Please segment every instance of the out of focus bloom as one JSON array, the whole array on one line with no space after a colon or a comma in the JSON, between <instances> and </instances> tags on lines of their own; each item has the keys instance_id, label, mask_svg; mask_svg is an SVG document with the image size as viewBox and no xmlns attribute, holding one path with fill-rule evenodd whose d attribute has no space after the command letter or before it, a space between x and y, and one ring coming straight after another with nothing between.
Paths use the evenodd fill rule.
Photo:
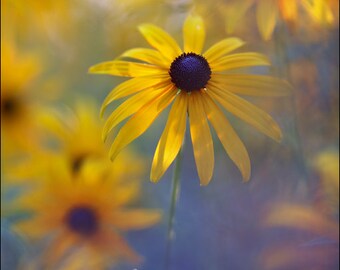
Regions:
<instances>
[{"instance_id":1,"label":"out of focus bloom","mask_svg":"<svg viewBox=\"0 0 340 270\"><path fill-rule=\"evenodd\" d=\"M320 202L314 205L306 205L289 203L273 204L263 221L266 228L284 228L300 232L300 237L289 240L286 237L286 241L277 245L271 245L270 249L266 250L261 258L264 269L321 269L337 269L339 266L339 224L338 220L339 208L339 158L338 153L327 150L320 153L313 162L320 179Z\"/></svg>"},{"instance_id":2,"label":"out of focus bloom","mask_svg":"<svg viewBox=\"0 0 340 270\"><path fill-rule=\"evenodd\" d=\"M227 13L227 32L232 33L239 22L245 15L249 9L256 5L256 13L257 25L261 35L264 40L268 40L270 39L279 20L281 19L285 21L290 25L295 25L301 16L298 14L302 8L317 25L328 26L333 24L335 20L333 12L327 0L272 0L261 0L257 1L253 0L237 0Z\"/></svg>"},{"instance_id":3,"label":"out of focus bloom","mask_svg":"<svg viewBox=\"0 0 340 270\"><path fill-rule=\"evenodd\" d=\"M322 152L315 158L314 162L314 166L316 171L319 175L320 181L320 191L322 207L324 211L330 214L338 217L339 213L339 153L336 151L327 150Z\"/></svg>"},{"instance_id":4,"label":"out of focus bloom","mask_svg":"<svg viewBox=\"0 0 340 270\"><path fill-rule=\"evenodd\" d=\"M60 148L56 153L59 154L64 155L70 169L76 173L86 159L91 159L100 161L106 164L107 158L107 151L105 146L102 142L101 136L102 124L98 116L98 109L94 102L90 100L80 100L82 101L77 101L73 108L62 112L54 111L44 117L42 121L45 127L50 131Z\"/></svg>"},{"instance_id":5,"label":"out of focus bloom","mask_svg":"<svg viewBox=\"0 0 340 270\"><path fill-rule=\"evenodd\" d=\"M245 147L217 103L221 104L225 109L253 126L276 141L280 141L282 136L280 128L270 116L244 99L240 98L237 94L253 96L280 96L287 95L290 89L289 84L279 79L268 76L227 73L236 69L255 66L267 66L271 64L264 55L252 52L238 53L230 53L243 46L244 42L237 38L227 38L215 44L202 54L205 38L204 22L200 16L189 15L185 21L183 28L184 47L183 51L173 38L159 27L151 24L143 24L139 26L139 30L147 41L154 49L140 48L128 50L115 60L101 63L90 68L91 73L130 77L133 78L114 88L106 98L101 109L102 115L106 107L113 101L127 96L133 95L119 106L109 117L103 129L103 136L105 140L109 132L125 119L132 116L120 130L111 146L110 153L112 161L124 147L145 132L163 110L173 102L165 128L156 148L151 171L151 180L158 181L176 157L182 145L186 127L187 115L190 120L190 130L196 164L200 181L202 185L208 184L212 177L214 165L214 156L213 143L208 122L210 121L229 156L242 173L243 179L248 180L250 176L250 160ZM125 61L124 58L132 58L146 63Z\"/></svg>"},{"instance_id":6,"label":"out of focus bloom","mask_svg":"<svg viewBox=\"0 0 340 270\"><path fill-rule=\"evenodd\" d=\"M120 234L130 230L148 228L160 220L160 214L157 210L136 209L125 206L131 203L139 193L139 182L134 179L127 180L121 178L122 169L116 171L103 169L97 162L86 162L76 177L71 171L61 167L65 164L49 163L49 172L45 175L45 179L17 200L17 208L34 212L33 217L16 224L16 230L31 240L47 241L49 247L37 258L33 258L31 262L23 262L35 269L79 269L106 269L122 260L136 263L141 259L129 246ZM128 176L130 171L123 172Z\"/></svg>"},{"instance_id":7,"label":"out of focus bloom","mask_svg":"<svg viewBox=\"0 0 340 270\"><path fill-rule=\"evenodd\" d=\"M41 111L32 96L32 92L30 87L33 82L41 72L41 66L39 60L36 55L26 54L19 53L17 49L11 41L6 40L2 40L1 47L1 130L2 142L5 154L11 151L21 149L27 149L38 145L39 137L37 118Z\"/></svg>"}]
</instances>

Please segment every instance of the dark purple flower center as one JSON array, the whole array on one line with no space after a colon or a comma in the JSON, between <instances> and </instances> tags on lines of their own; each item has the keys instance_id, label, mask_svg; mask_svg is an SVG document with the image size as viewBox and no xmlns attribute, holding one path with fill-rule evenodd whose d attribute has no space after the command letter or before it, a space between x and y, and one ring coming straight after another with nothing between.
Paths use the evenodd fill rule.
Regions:
<instances>
[{"instance_id":1,"label":"dark purple flower center","mask_svg":"<svg viewBox=\"0 0 340 270\"><path fill-rule=\"evenodd\" d=\"M11 117L15 116L18 112L20 108L20 104L19 104L18 100L17 100L13 97L9 97L2 100L1 108L1 112L7 117Z\"/></svg>"},{"instance_id":2,"label":"dark purple flower center","mask_svg":"<svg viewBox=\"0 0 340 270\"><path fill-rule=\"evenodd\" d=\"M93 209L89 207L85 206L78 206L73 208L69 211L69 212L66 217L66 223L69 228L70 229L76 233L77 233L83 236L90 236L94 234L97 230L98 228L98 221L97 216Z\"/></svg>"},{"instance_id":3,"label":"dark purple flower center","mask_svg":"<svg viewBox=\"0 0 340 270\"><path fill-rule=\"evenodd\" d=\"M176 87L187 92L198 90L205 87L207 83L211 77L211 70L209 65L207 61L203 56L193 53L184 53L177 57L171 64L169 73L171 77L171 81L176 85Z\"/></svg>"}]
</instances>

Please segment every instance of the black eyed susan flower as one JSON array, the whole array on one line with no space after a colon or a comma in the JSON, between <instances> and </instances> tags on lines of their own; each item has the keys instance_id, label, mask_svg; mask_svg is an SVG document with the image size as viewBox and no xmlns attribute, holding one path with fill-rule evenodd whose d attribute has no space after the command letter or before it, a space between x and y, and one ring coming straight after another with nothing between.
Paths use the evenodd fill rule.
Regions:
<instances>
[{"instance_id":1,"label":"black eyed susan flower","mask_svg":"<svg viewBox=\"0 0 340 270\"><path fill-rule=\"evenodd\" d=\"M243 179L248 180L250 176L250 160L245 147L229 122L219 105L236 116L253 126L276 141L280 141L282 136L280 128L268 114L238 96L237 94L255 96L279 96L288 94L289 85L282 80L268 76L228 73L240 68L256 66L267 66L271 64L264 55L254 52L232 53L243 45L243 41L237 38L227 38L215 44L202 54L205 37L204 23L201 17L189 14L184 24L183 29L184 46L183 51L170 35L155 25L149 24L143 24L139 26L139 30L147 41L154 49L138 48L128 50L115 60L98 64L90 68L91 73L130 77L133 78L114 88L105 99L101 110L101 114L112 101L131 95L127 100L114 110L107 120L103 130L103 136L105 140L110 131L125 119L132 116L120 130L112 144L110 154L112 161L124 147L144 133L164 109L172 104L167 122L156 149L152 165L151 176L151 181L158 181L176 157L181 147L186 128L186 120L188 116L190 123L190 132L198 174L202 185L208 184L213 174L214 160L213 142L208 122L213 126L226 152L242 173ZM124 58L131 58L142 62L135 62L124 60Z\"/></svg>"},{"instance_id":2,"label":"black eyed susan flower","mask_svg":"<svg viewBox=\"0 0 340 270\"><path fill-rule=\"evenodd\" d=\"M26 220L22 220L15 224L15 229L33 243L38 244L48 240L48 247L37 257L26 263L32 265L32 269L62 269L77 269L105 269L122 261L128 261L134 263L140 262L140 258L127 243L122 236L126 231L148 228L158 222L160 218L160 212L156 210L134 208L131 204L140 193L140 182L135 179L128 181L121 177L123 170L128 176L131 172L118 167L114 170L108 170L96 162L87 161L82 167L80 172L75 176L64 163L50 162L44 165L50 169L44 175L44 181L39 182L30 190L17 199L14 205L17 209L32 211L34 215Z\"/></svg>"}]
</instances>

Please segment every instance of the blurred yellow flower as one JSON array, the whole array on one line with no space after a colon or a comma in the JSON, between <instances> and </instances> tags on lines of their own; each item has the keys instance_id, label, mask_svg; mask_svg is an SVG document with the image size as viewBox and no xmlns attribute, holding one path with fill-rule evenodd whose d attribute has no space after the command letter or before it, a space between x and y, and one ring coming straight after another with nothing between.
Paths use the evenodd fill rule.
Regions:
<instances>
[{"instance_id":1,"label":"blurred yellow flower","mask_svg":"<svg viewBox=\"0 0 340 270\"><path fill-rule=\"evenodd\" d=\"M31 148L32 146L37 147L39 140L38 124L36 120L38 116L42 112L32 96L32 89L30 86L40 73L42 68L39 60L36 55L23 53L19 52L13 43L8 40L2 40L1 45L1 132L5 154L14 150Z\"/></svg>"},{"instance_id":2,"label":"blurred yellow flower","mask_svg":"<svg viewBox=\"0 0 340 270\"><path fill-rule=\"evenodd\" d=\"M80 173L76 175L64 168L62 163L50 162L48 171L45 175L45 179L17 200L16 205L18 209L33 211L33 217L15 224L15 229L22 234L32 240L45 240L50 241L47 248L42 254L40 258L36 258L30 263L39 269L60 269L60 264L66 269L105 269L109 266L122 260L126 260L136 263L140 258L127 244L120 234L126 231L150 227L160 220L160 212L155 210L137 209L131 207L131 203L140 192L139 182L134 179L127 180L120 177L123 172L119 167L117 171L103 169L98 163L88 161L81 169ZM129 175L130 171L126 170L124 174ZM130 204L128 209L126 204Z\"/></svg>"},{"instance_id":3,"label":"blurred yellow flower","mask_svg":"<svg viewBox=\"0 0 340 270\"><path fill-rule=\"evenodd\" d=\"M271 245L269 249L264 251L260 259L264 269L272 270L277 269L317 269L315 270L331 269L338 260L339 232L339 223L334 219L318 211L318 209L313 207L296 204L283 203L272 205L268 214L263 220L263 224L267 227L278 228L286 228L293 229L308 233L308 237L309 241L303 243L299 238L300 245L296 246L296 241L291 242L287 239L278 245Z\"/></svg>"},{"instance_id":4,"label":"blurred yellow flower","mask_svg":"<svg viewBox=\"0 0 340 270\"><path fill-rule=\"evenodd\" d=\"M63 112L55 111L51 111L51 113L45 115L41 120L46 128L49 129L61 148L56 152L65 156L72 171L77 172L80 168L83 162L88 158L107 161L107 150L101 139L101 131L103 127L98 115L98 109L94 101L90 100L80 100L75 103L74 108L67 110L67 107Z\"/></svg>"},{"instance_id":5,"label":"blurred yellow flower","mask_svg":"<svg viewBox=\"0 0 340 270\"><path fill-rule=\"evenodd\" d=\"M315 23L326 26L333 24L335 20L333 12L327 0L248 0L237 0L227 13L227 32L230 33L234 32L236 26L242 17L244 17L249 9L256 5L256 13L257 25L261 35L264 40L269 40L273 33L278 20L281 19L285 21L289 24L293 24L294 25L299 18L299 10L304 9L306 13L310 16Z\"/></svg>"},{"instance_id":6,"label":"blurred yellow flower","mask_svg":"<svg viewBox=\"0 0 340 270\"><path fill-rule=\"evenodd\" d=\"M111 160L115 159L116 155L127 145L145 132L163 110L174 101L169 114L168 120L157 146L153 161L151 173L151 180L158 181L176 157L182 145L186 127L186 119L188 113L190 121L190 130L196 164L201 184L205 185L209 183L213 174L214 160L213 143L207 118L213 126L227 153L242 173L243 179L248 180L250 176L250 161L245 147L216 102L220 103L225 109L253 126L276 141L280 141L282 136L280 128L268 114L241 98L237 94L256 96L278 96L287 95L290 89L289 84L279 79L262 75L251 75L231 73L227 74L224 72L246 67L271 65L264 55L255 52L235 53L230 53L245 44L239 38L227 38L217 43L201 55L205 39L205 30L204 23L201 17L194 15L188 15L183 27L184 49L182 50L173 38L159 27L151 24L143 24L139 26L139 30L151 46L155 49L139 48L128 50L115 60L98 64L90 68L91 73L131 77L133 78L115 87L106 98L102 106L101 115L112 101L128 96L133 95L118 107L109 117L103 129L104 140L110 131L128 117L132 116L121 129L115 138L110 150ZM125 61L121 58L132 58L146 63Z\"/></svg>"},{"instance_id":7,"label":"blurred yellow flower","mask_svg":"<svg viewBox=\"0 0 340 270\"><path fill-rule=\"evenodd\" d=\"M324 210L329 214L339 216L339 153L335 151L328 150L322 152L317 155L313 163L316 170L320 177L320 184L322 196L322 200L321 201L323 205Z\"/></svg>"}]
</instances>

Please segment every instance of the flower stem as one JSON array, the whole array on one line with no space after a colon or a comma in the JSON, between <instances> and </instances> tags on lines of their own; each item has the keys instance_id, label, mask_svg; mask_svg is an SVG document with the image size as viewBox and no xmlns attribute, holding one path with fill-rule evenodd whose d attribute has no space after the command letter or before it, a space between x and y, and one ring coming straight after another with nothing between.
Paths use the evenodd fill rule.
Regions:
<instances>
[{"instance_id":1,"label":"flower stem","mask_svg":"<svg viewBox=\"0 0 340 270\"><path fill-rule=\"evenodd\" d=\"M171 201L170 203L169 216L167 234L166 248L165 259L165 268L166 270L170 269L170 263L171 247L172 241L174 237L174 230L173 232L174 220L175 216L176 204L178 200L180 188L180 175L182 160L182 152L183 146L182 144L182 148L179 152L176 158L173 174L172 181Z\"/></svg>"}]
</instances>

